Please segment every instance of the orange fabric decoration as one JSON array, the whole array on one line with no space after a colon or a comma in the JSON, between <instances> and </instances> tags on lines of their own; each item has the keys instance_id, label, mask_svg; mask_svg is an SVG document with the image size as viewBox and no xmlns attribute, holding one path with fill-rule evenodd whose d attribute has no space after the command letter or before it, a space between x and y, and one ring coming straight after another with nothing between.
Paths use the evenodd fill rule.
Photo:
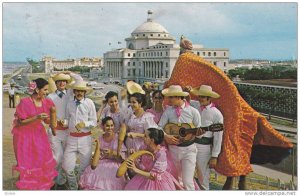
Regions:
<instances>
[{"instance_id":1,"label":"orange fabric decoration","mask_svg":"<svg viewBox=\"0 0 300 196\"><path fill-rule=\"evenodd\" d=\"M203 84L212 86L213 90L222 96L218 99L214 100L214 102L222 113L224 117L224 129L222 150L219 156L216 171L226 176L235 176L246 175L252 171L250 163L250 159L253 145L259 145L274 146L286 148L292 148L292 143L288 141L288 139L283 136L271 126L264 116L254 110L240 95L235 85L226 75L223 71L216 66L208 62L202 58L192 53L185 53L180 55L176 63L170 78L170 80L165 83L165 88L175 84L185 86L198 87ZM191 95L192 99L196 98Z\"/></svg>"}]
</instances>

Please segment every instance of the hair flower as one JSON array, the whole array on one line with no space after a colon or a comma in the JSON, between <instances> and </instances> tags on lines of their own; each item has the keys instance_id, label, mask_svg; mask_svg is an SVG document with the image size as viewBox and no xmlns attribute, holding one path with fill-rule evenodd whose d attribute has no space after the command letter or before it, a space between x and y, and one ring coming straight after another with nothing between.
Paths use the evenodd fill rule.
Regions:
<instances>
[{"instance_id":1,"label":"hair flower","mask_svg":"<svg viewBox=\"0 0 300 196\"><path fill-rule=\"evenodd\" d=\"M28 92L29 94L33 94L34 91L37 87L37 85L35 81L31 81L28 85Z\"/></svg>"}]
</instances>

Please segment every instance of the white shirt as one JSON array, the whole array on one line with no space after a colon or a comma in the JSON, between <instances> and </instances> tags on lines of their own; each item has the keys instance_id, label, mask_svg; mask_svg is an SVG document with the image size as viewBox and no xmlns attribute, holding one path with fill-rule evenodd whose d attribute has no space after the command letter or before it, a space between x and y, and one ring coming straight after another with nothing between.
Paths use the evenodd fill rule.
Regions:
<instances>
[{"instance_id":1,"label":"white shirt","mask_svg":"<svg viewBox=\"0 0 300 196\"><path fill-rule=\"evenodd\" d=\"M80 103L77 107L76 104L76 99L70 100L67 104L66 110L66 114L65 119L66 117L65 123L68 124L68 128L70 132L77 132L77 130L75 127L77 123L84 122L86 126L79 131L84 132L89 132L91 128L96 126L97 124L97 120L96 109L94 104L92 100L88 98L85 98L80 101L81 105Z\"/></svg>"},{"instance_id":2,"label":"white shirt","mask_svg":"<svg viewBox=\"0 0 300 196\"><path fill-rule=\"evenodd\" d=\"M15 93L15 88L9 88L9 92L8 90L9 94L10 95L14 95Z\"/></svg>"},{"instance_id":3,"label":"white shirt","mask_svg":"<svg viewBox=\"0 0 300 196\"><path fill-rule=\"evenodd\" d=\"M57 120L64 120L65 118L65 116L67 104L70 100L74 100L74 96L73 89L66 89L63 91L61 91L57 90L46 97L50 98L54 103L56 108L56 112ZM76 81L79 80L83 80L81 76L77 74L71 73L70 72L70 76ZM61 99L58 95L62 92L64 93L64 94Z\"/></svg>"},{"instance_id":4,"label":"white shirt","mask_svg":"<svg viewBox=\"0 0 300 196\"><path fill-rule=\"evenodd\" d=\"M72 99L73 99L73 93L70 92L72 91L68 89L63 91L64 94L61 99L59 96L59 95L61 91L58 91L58 90L48 95L47 97L51 99L55 105L56 109L56 115L58 120L62 120L65 119L65 115L67 103Z\"/></svg>"},{"instance_id":5,"label":"white shirt","mask_svg":"<svg viewBox=\"0 0 300 196\"><path fill-rule=\"evenodd\" d=\"M219 123L223 124L223 120L224 121L222 113L215 107L211 104L207 105L203 110L201 110L200 103L197 101L191 101L191 106L195 107L200 112L201 116L201 122L203 127L207 127L213 124ZM218 157L219 153L220 154L222 142L223 131L219 132L211 132L209 131L207 132L198 138L204 137L213 138L212 157Z\"/></svg>"},{"instance_id":6,"label":"white shirt","mask_svg":"<svg viewBox=\"0 0 300 196\"><path fill-rule=\"evenodd\" d=\"M178 118L176 114L176 110L175 107L171 106L168 106L162 115L162 116L158 124L159 127L164 128L167 123L192 123L196 126L194 127L200 127L201 125L201 118L199 112L194 108L190 106L186 106L185 102L181 107L182 108L180 117Z\"/></svg>"}]
</instances>

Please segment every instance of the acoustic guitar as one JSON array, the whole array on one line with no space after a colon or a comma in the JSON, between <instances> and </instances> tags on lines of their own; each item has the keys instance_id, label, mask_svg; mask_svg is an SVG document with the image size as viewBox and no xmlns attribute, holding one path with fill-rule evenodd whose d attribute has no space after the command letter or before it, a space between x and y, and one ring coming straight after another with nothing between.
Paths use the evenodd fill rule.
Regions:
<instances>
[{"instance_id":1,"label":"acoustic guitar","mask_svg":"<svg viewBox=\"0 0 300 196\"><path fill-rule=\"evenodd\" d=\"M195 139L196 135L197 136L203 135L206 132L208 131L215 132L223 131L224 127L223 124L213 124L207 127L203 127L197 128L191 123L169 123L165 125L164 130L168 135L172 135L179 139L180 143L189 142Z\"/></svg>"}]
</instances>

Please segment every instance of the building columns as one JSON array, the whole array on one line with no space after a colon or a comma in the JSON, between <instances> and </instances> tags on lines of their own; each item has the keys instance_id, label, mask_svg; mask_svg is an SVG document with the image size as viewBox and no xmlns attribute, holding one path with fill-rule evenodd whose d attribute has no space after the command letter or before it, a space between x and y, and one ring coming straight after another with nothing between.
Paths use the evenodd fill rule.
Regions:
<instances>
[{"instance_id":1,"label":"building columns","mask_svg":"<svg viewBox=\"0 0 300 196\"><path fill-rule=\"evenodd\" d=\"M154 78L156 78L157 74L157 62L155 60L154 65L155 69L154 74Z\"/></svg>"},{"instance_id":2,"label":"building columns","mask_svg":"<svg viewBox=\"0 0 300 196\"><path fill-rule=\"evenodd\" d=\"M149 71L150 65L148 61L147 63L147 76L149 79L150 76L150 72Z\"/></svg>"},{"instance_id":3,"label":"building columns","mask_svg":"<svg viewBox=\"0 0 300 196\"><path fill-rule=\"evenodd\" d=\"M146 74L145 63L145 61L143 61L143 72L145 74L143 74L145 78Z\"/></svg>"},{"instance_id":4,"label":"building columns","mask_svg":"<svg viewBox=\"0 0 300 196\"><path fill-rule=\"evenodd\" d=\"M152 61L151 64L151 77L152 79L154 74L153 71L154 65Z\"/></svg>"},{"instance_id":5,"label":"building columns","mask_svg":"<svg viewBox=\"0 0 300 196\"><path fill-rule=\"evenodd\" d=\"M161 77L163 78L164 75L163 62L161 62Z\"/></svg>"}]
</instances>

